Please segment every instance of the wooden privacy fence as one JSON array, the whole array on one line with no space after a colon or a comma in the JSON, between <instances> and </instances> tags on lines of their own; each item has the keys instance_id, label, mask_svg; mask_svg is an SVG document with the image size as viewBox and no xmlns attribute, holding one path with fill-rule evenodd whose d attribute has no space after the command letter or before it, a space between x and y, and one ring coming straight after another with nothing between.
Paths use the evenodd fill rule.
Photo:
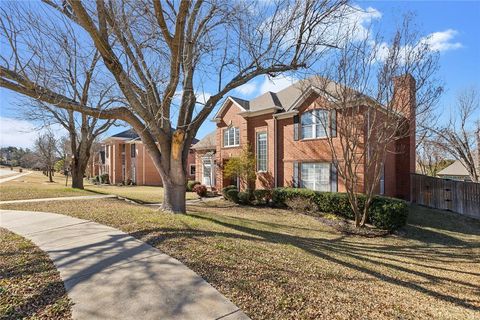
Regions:
<instances>
[{"instance_id":1,"label":"wooden privacy fence","mask_svg":"<svg viewBox=\"0 0 480 320\"><path fill-rule=\"evenodd\" d=\"M480 219L480 183L467 182L438 178L417 174L411 174L411 202L434 208L448 210L472 217Z\"/></svg>"}]
</instances>

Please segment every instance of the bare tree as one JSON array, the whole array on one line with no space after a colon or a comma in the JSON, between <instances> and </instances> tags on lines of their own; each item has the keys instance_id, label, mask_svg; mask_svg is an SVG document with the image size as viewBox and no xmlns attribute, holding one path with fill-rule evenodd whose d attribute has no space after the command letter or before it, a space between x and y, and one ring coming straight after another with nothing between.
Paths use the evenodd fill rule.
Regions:
<instances>
[{"instance_id":1,"label":"bare tree","mask_svg":"<svg viewBox=\"0 0 480 320\"><path fill-rule=\"evenodd\" d=\"M35 144L35 150L38 156L38 160L42 167L42 169L49 178L49 182L53 182L53 176L54 168L55 164L59 157L58 142L52 132L48 132L41 135L36 139Z\"/></svg>"},{"instance_id":2,"label":"bare tree","mask_svg":"<svg viewBox=\"0 0 480 320\"><path fill-rule=\"evenodd\" d=\"M369 208L374 195L380 192L380 180L384 172L384 165L388 157L399 153L407 155L402 165L410 168L411 173L415 170L414 156L415 150L415 118L429 110L437 100L442 90L434 76L438 66L438 55L430 50L428 43L410 28L411 17L406 16L403 24L399 26L392 39L387 41L372 32L360 39L354 39L356 25L346 32L348 38L340 50L336 51L322 73L326 78L315 78L314 83L308 82L304 90L316 90L323 99L325 107L331 111L329 116L318 117L318 122L322 124L339 178L343 182L351 207L355 214L355 223L358 228L367 222ZM405 177L396 177L405 180L403 184L408 189L408 172Z\"/></svg>"},{"instance_id":3,"label":"bare tree","mask_svg":"<svg viewBox=\"0 0 480 320\"><path fill-rule=\"evenodd\" d=\"M64 24L75 25L76 37L82 44L94 47L102 58L102 72L108 74L121 92L118 101L125 101L100 112L94 106L83 104L53 87L38 83L36 72L26 75L20 71L29 61L24 57L12 60L4 56L0 77L0 85L58 107L105 119L119 119L129 123L140 136L162 179L164 187L163 210L185 212L186 161L191 143L201 125L220 101L232 90L260 75L271 75L307 67L317 60L323 53L336 44L336 38L332 37L331 28L345 13L347 0L318 1L314 0L296 1L281 0L269 2L256 2L221 0L199 1L121 0L77 1L43 0L47 7L61 14L60 20ZM215 84L208 88L208 93L205 83ZM4 16L8 17L11 13L4 10ZM15 21L11 20L13 27L17 27Z\"/></svg>"},{"instance_id":4,"label":"bare tree","mask_svg":"<svg viewBox=\"0 0 480 320\"><path fill-rule=\"evenodd\" d=\"M430 127L430 130L434 133L436 146L442 149L456 159L460 161L467 170L472 181L476 182L480 181L480 124L480 96L477 88L472 87L461 92L457 97L456 104L452 111L450 118L445 125Z\"/></svg>"},{"instance_id":5,"label":"bare tree","mask_svg":"<svg viewBox=\"0 0 480 320\"><path fill-rule=\"evenodd\" d=\"M81 106L88 106L99 113L110 105L115 100L111 95L113 86L109 80L103 78L98 72L97 67L100 57L98 50L83 43L76 35L75 27L66 23L58 23L49 16L43 17L41 12L26 11L22 6L11 4L8 13L2 10L2 18L0 28L5 37L1 41L9 44L10 54L8 58L2 54L2 79L8 79L22 83L22 91L18 86L14 90L31 98L21 103L22 109L29 120L42 121L46 127L58 122L69 134L71 161L72 187L83 189L83 178L91 151L92 142L113 124L113 120L100 120L94 114L88 115L78 113L71 109L67 110L58 108L54 100L41 98L48 92L37 92L35 88L49 88ZM11 79L15 74L16 80Z\"/></svg>"},{"instance_id":6,"label":"bare tree","mask_svg":"<svg viewBox=\"0 0 480 320\"><path fill-rule=\"evenodd\" d=\"M438 147L438 145L435 141L428 139L423 139L421 143L417 144L416 153L416 160L418 169L421 174L436 177L437 173L452 163L453 160L447 160L447 153L443 149Z\"/></svg>"}]
</instances>

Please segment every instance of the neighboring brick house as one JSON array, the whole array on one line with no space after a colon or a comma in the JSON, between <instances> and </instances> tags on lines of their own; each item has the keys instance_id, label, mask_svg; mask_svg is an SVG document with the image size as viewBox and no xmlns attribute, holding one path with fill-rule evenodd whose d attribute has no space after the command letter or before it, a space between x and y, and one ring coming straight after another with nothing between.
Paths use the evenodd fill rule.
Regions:
<instances>
[{"instance_id":1,"label":"neighboring brick house","mask_svg":"<svg viewBox=\"0 0 480 320\"><path fill-rule=\"evenodd\" d=\"M195 179L211 189L211 188L216 186L216 162L215 155L217 144L216 133L215 131L207 135L191 148L195 151L195 169L196 167Z\"/></svg>"},{"instance_id":2,"label":"neighboring brick house","mask_svg":"<svg viewBox=\"0 0 480 320\"><path fill-rule=\"evenodd\" d=\"M210 184L218 189L237 182L223 176L222 168L229 158L238 156L246 143L250 144L257 158L257 188L292 186L306 187L322 191L345 191L344 183L337 176L326 134L331 134L336 138L336 117L342 116L328 106L328 97L312 84L318 77L300 81L276 93L268 92L249 101L229 96L218 111L213 120L217 125L216 131L207 137L211 144L206 143L204 148L197 150L196 162L197 166L196 180L203 182L203 168L213 171ZM383 168L383 175L376 192L408 200L410 192L410 175L415 169L415 80L410 76L404 76L395 80L396 97L407 98L411 104L409 114L399 115L409 120L409 136L396 141L392 148L401 152L389 153ZM315 122L320 117L326 117L330 122L332 131L328 133ZM363 99L359 105L369 109L368 99ZM363 173L360 171L359 190L363 189ZM331 81L330 87L337 85ZM213 149L213 140L216 145Z\"/></svg>"},{"instance_id":3,"label":"neighboring brick house","mask_svg":"<svg viewBox=\"0 0 480 320\"><path fill-rule=\"evenodd\" d=\"M162 186L162 180L155 166L144 145L137 134L132 128L107 138L102 141L102 150L94 155L92 159L91 172L98 174L108 173L111 184L117 184L130 181L138 185ZM195 178L195 155L192 149L190 151L187 162L188 169L187 174L187 179L191 180ZM199 141L194 138L194 142Z\"/></svg>"}]
</instances>

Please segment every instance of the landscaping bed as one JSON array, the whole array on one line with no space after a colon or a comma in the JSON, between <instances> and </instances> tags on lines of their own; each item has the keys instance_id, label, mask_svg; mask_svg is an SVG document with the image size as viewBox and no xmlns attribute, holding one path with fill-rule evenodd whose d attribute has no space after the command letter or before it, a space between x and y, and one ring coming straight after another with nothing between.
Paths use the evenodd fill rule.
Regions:
<instances>
[{"instance_id":1,"label":"landscaping bed","mask_svg":"<svg viewBox=\"0 0 480 320\"><path fill-rule=\"evenodd\" d=\"M58 272L46 253L41 250L28 240L4 229L0 228L0 319L71 319L71 302L68 298Z\"/></svg>"}]
</instances>

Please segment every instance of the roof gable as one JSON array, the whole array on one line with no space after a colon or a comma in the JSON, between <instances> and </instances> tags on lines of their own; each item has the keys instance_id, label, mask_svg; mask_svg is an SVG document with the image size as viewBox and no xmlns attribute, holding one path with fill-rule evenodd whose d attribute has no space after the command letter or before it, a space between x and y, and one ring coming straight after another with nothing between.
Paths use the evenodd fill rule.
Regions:
<instances>
[{"instance_id":1,"label":"roof gable","mask_svg":"<svg viewBox=\"0 0 480 320\"><path fill-rule=\"evenodd\" d=\"M215 115L213 119L213 121L218 121L220 120L223 113L230 105L234 105L239 108L241 112L244 112L249 110L249 101L238 98L229 96L224 102L219 109Z\"/></svg>"}]
</instances>

